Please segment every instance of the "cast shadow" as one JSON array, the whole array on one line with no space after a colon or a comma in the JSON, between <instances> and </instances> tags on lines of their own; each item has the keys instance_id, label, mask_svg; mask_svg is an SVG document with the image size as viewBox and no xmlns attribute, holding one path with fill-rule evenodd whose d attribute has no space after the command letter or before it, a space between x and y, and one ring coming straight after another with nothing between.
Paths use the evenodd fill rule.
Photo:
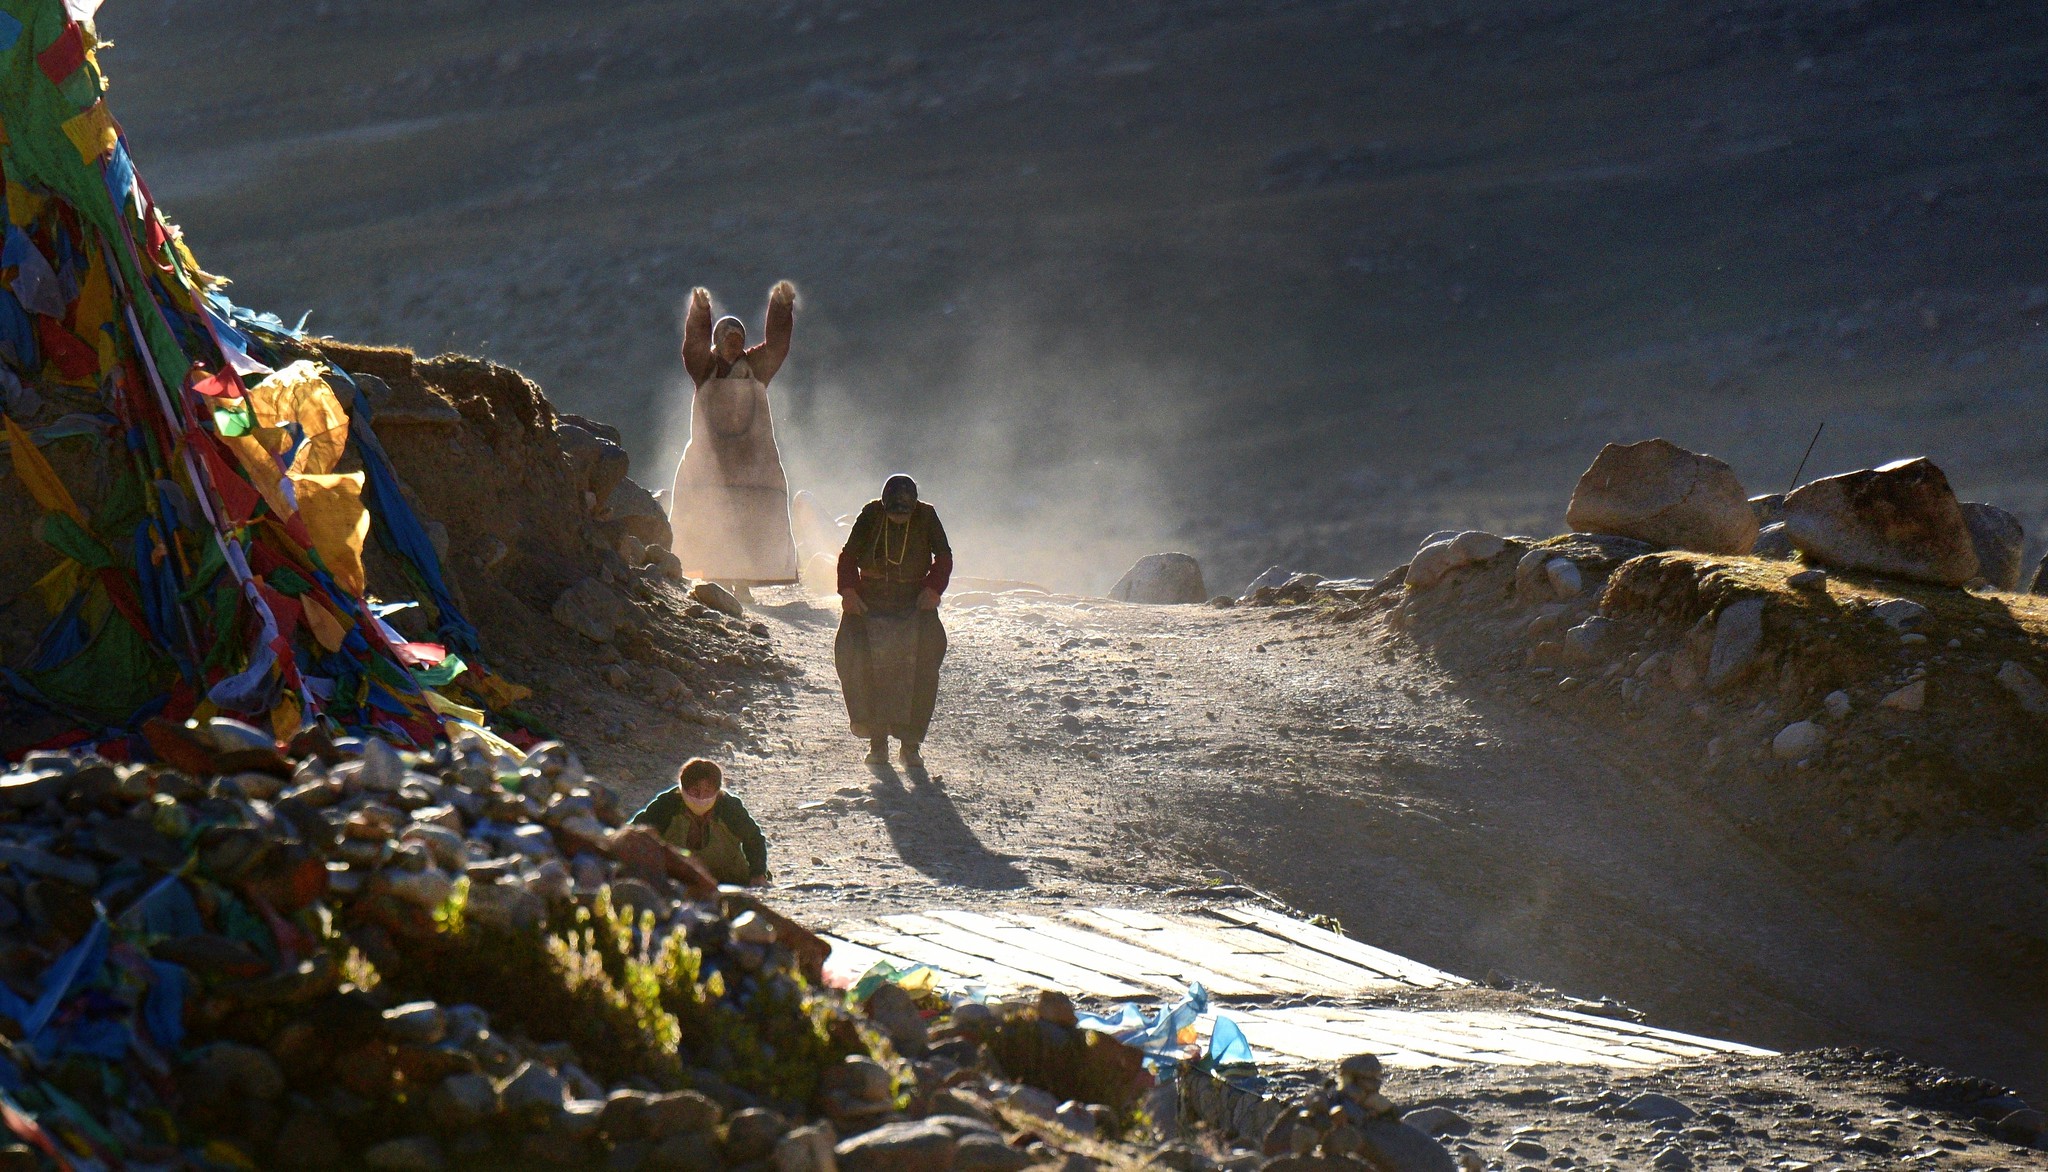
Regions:
<instances>
[{"instance_id":1,"label":"cast shadow","mask_svg":"<svg viewBox=\"0 0 2048 1172\"><path fill-rule=\"evenodd\" d=\"M1029 886L1029 878L1006 856L990 851L968 827L941 786L921 766L907 771L911 786L889 763L868 766L876 781L872 792L895 851L909 866L939 882L981 890L1018 890Z\"/></svg>"}]
</instances>

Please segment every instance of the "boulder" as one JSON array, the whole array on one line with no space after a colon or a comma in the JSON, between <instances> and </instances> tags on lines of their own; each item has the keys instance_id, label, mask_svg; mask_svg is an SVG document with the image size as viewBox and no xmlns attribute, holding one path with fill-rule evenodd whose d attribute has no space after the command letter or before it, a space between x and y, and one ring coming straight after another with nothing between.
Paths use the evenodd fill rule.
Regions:
<instances>
[{"instance_id":1,"label":"boulder","mask_svg":"<svg viewBox=\"0 0 2048 1172\"><path fill-rule=\"evenodd\" d=\"M1186 553L1158 553L1140 558L1110 590L1107 597L1129 603L1161 605L1201 603L1207 600L1208 594L1199 562Z\"/></svg>"},{"instance_id":2,"label":"boulder","mask_svg":"<svg viewBox=\"0 0 2048 1172\"><path fill-rule=\"evenodd\" d=\"M556 622L598 643L609 643L618 632L633 625L634 613L631 603L620 593L596 578L584 578L558 596L550 611Z\"/></svg>"},{"instance_id":3,"label":"boulder","mask_svg":"<svg viewBox=\"0 0 2048 1172\"><path fill-rule=\"evenodd\" d=\"M1785 502L1787 532L1794 546L1810 561L1837 568L1862 571L1949 586L1960 586L1979 574L1979 564L1971 534L1945 473L1922 457L1817 480L1791 493Z\"/></svg>"},{"instance_id":4,"label":"boulder","mask_svg":"<svg viewBox=\"0 0 2048 1172\"><path fill-rule=\"evenodd\" d=\"M1962 502L1960 508L1979 561L1978 576L1990 583L1996 590L2009 592L2018 590L2023 570L2024 528L2016 515L1996 506L1978 502Z\"/></svg>"},{"instance_id":5,"label":"boulder","mask_svg":"<svg viewBox=\"0 0 2048 1172\"><path fill-rule=\"evenodd\" d=\"M1693 453L1660 438L1632 444L1607 444L1578 483L1567 511L1567 523L1577 532L1615 534L1670 547L1720 554L1749 554L1760 529L1745 490L1728 464L1712 456Z\"/></svg>"}]
</instances>

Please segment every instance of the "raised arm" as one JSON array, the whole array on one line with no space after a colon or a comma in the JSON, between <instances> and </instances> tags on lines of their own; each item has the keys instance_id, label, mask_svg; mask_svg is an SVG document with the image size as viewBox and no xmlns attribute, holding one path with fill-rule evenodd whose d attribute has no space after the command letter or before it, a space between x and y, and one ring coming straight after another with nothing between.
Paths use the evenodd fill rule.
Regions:
<instances>
[{"instance_id":1,"label":"raised arm","mask_svg":"<svg viewBox=\"0 0 2048 1172\"><path fill-rule=\"evenodd\" d=\"M746 352L750 367L755 377L765 385L771 380L788 355L793 333L793 314L796 291L792 283L786 280L777 283L771 291L766 318L764 339Z\"/></svg>"},{"instance_id":2,"label":"raised arm","mask_svg":"<svg viewBox=\"0 0 2048 1172\"><path fill-rule=\"evenodd\" d=\"M709 378L712 370L711 334L712 326L711 299L708 290L698 286L692 293L686 319L682 355L685 366L694 383L700 385Z\"/></svg>"}]
</instances>

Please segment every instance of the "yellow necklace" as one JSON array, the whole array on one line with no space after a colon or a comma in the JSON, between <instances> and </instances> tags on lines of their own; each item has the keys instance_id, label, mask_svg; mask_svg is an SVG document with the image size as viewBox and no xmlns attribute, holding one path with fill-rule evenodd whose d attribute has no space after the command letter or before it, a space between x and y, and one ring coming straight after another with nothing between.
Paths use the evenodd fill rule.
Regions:
<instances>
[{"instance_id":1,"label":"yellow necklace","mask_svg":"<svg viewBox=\"0 0 2048 1172\"><path fill-rule=\"evenodd\" d=\"M910 524L907 518L903 523L903 541L901 547L893 558L888 553L889 528L895 525L894 521L885 517L884 528L878 536L881 545L884 559L889 565L898 566L902 565L907 556L907 552L910 536Z\"/></svg>"}]
</instances>

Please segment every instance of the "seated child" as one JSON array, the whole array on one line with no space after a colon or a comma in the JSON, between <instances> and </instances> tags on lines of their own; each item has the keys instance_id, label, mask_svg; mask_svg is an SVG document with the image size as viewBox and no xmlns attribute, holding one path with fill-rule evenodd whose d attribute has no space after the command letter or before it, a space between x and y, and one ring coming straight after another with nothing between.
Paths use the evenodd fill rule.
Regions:
<instances>
[{"instance_id":1,"label":"seated child","mask_svg":"<svg viewBox=\"0 0 2048 1172\"><path fill-rule=\"evenodd\" d=\"M632 823L653 828L667 841L695 856L723 884L759 886L769 881L764 834L738 797L723 790L722 770L715 762L701 757L688 760L680 767L677 786L659 794L631 818Z\"/></svg>"}]
</instances>

